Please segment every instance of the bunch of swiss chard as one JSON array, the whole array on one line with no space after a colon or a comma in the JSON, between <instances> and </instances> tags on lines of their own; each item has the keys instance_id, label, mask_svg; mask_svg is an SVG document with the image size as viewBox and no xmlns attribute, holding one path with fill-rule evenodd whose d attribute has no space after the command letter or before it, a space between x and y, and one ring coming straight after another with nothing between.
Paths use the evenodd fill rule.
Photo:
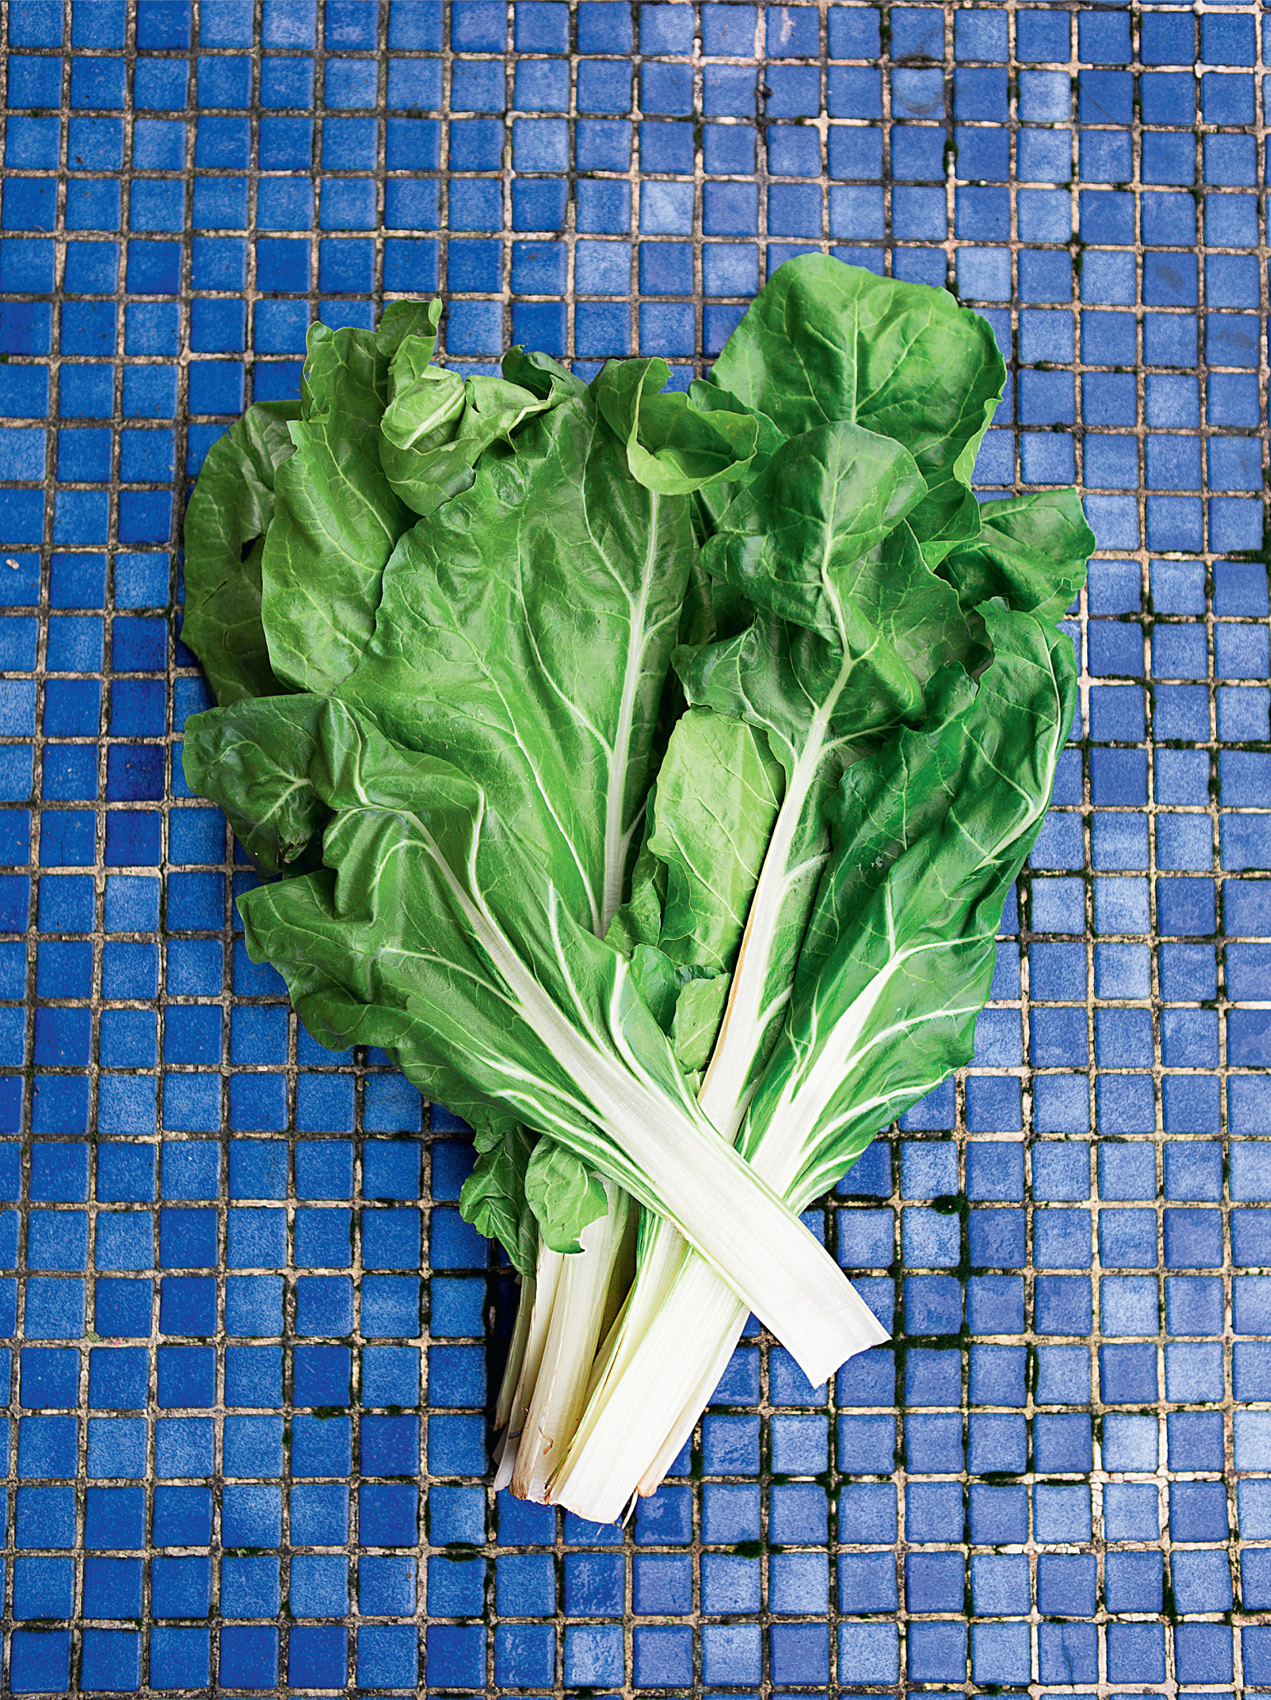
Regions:
<instances>
[{"instance_id":1,"label":"bunch of swiss chard","mask_svg":"<svg viewBox=\"0 0 1271 1700\"><path fill-rule=\"evenodd\" d=\"M798 1214L839 1179L876 1133L970 1057L1004 901L1040 826L1077 693L1071 642L1055 624L1080 587L1092 539L1071 490L978 504L968 480L1006 374L988 326L944 294L809 256L782 265L743 318L706 380L669 394L662 360L611 361L588 386L546 356L510 350L499 376L462 376L433 363L440 304L394 303L377 332L313 330L299 405L258 404L210 451L187 515L185 641L201 659L219 706L188 723L184 756L191 786L219 802L267 882L239 899L249 953L282 972L301 1022L328 1047L384 1046L418 1087L472 1125L477 1157L461 1203L470 1222L501 1241L522 1279L520 1307L497 1413L499 1480L603 1522L658 1482L700 1416L752 1309L817 1383L884 1332Z\"/></svg>"}]
</instances>

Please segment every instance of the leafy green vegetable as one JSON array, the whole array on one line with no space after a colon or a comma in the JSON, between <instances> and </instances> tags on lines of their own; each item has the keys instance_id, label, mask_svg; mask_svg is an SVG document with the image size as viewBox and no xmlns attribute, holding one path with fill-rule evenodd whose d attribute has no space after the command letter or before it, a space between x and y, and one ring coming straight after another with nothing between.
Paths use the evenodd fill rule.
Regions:
<instances>
[{"instance_id":1,"label":"leafy green vegetable","mask_svg":"<svg viewBox=\"0 0 1271 1700\"><path fill-rule=\"evenodd\" d=\"M677 723L658 777L653 829L648 838L649 849L668 869L659 944L672 961L722 970L730 968L740 942L750 901L781 798L782 771L752 728L742 721L691 709ZM729 775L727 788L703 789L703 778Z\"/></svg>"},{"instance_id":2,"label":"leafy green vegetable","mask_svg":"<svg viewBox=\"0 0 1271 1700\"><path fill-rule=\"evenodd\" d=\"M220 706L186 728L190 784L221 802L260 869L282 876L240 899L249 953L278 967L306 1028L330 1047L377 1046L474 1128L475 1164L460 1200L467 1219L503 1242L524 1284L503 1392L497 1484L605 1520L659 1480L708 1399L752 1307L816 1381L883 1331L796 1215L852 1162L876 1132L968 1058L1005 897L1040 827L1076 693L1071 645L1055 624L1080 587L1092 541L1074 492L1042 492L979 505L969 475L1005 376L989 327L942 292L875 277L813 254L781 266L736 329L709 378L671 394L662 360L610 362L588 387L546 356L510 350L499 377L462 378L434 362L440 304L394 304L377 333L314 330L299 413L254 409L210 454L187 524L187 638L204 660Z\"/></svg>"},{"instance_id":3,"label":"leafy green vegetable","mask_svg":"<svg viewBox=\"0 0 1271 1700\"><path fill-rule=\"evenodd\" d=\"M596 380L596 400L602 416L625 447L631 475L645 488L665 496L690 494L711 483L738 474L756 454L758 422L745 415L723 411L713 414L698 408L695 397L663 390L670 376L669 364L661 359L608 363Z\"/></svg>"},{"instance_id":4,"label":"leafy green vegetable","mask_svg":"<svg viewBox=\"0 0 1271 1700\"><path fill-rule=\"evenodd\" d=\"M387 568L375 634L342 693L405 748L442 755L480 777L498 811L545 861L570 914L602 933L622 894L653 768L658 718L694 546L687 503L669 501L624 475L624 451L598 415L594 396L566 393L551 410L525 422L510 458L484 457L471 485L405 534Z\"/></svg>"},{"instance_id":5,"label":"leafy green vegetable","mask_svg":"<svg viewBox=\"0 0 1271 1700\"><path fill-rule=\"evenodd\" d=\"M934 292L895 286L814 258L782 268L748 313L711 376L774 421L788 438L723 504L700 504L706 576L738 593L755 617L732 634L685 649L677 660L691 705L745 720L767 742L785 777L700 1100L710 1119L798 1209L841 1176L876 1131L969 1058L975 1019L987 998L1002 902L1040 826L1076 695L1071 643L1051 626L1080 586L1093 540L1070 491L986 505L983 521L965 480L1003 374L986 327ZM632 1294L573 1444L551 1487L554 1498L589 1517L613 1518L636 1489L649 1492L682 1445L733 1349L745 1312L662 1222L645 1237ZM704 795L728 784L722 763L697 772ZM654 810L660 832L672 831L659 791Z\"/></svg>"},{"instance_id":6,"label":"leafy green vegetable","mask_svg":"<svg viewBox=\"0 0 1271 1700\"><path fill-rule=\"evenodd\" d=\"M477 1163L461 1189L461 1207L464 1217L486 1237L498 1239L507 1250L514 1267L524 1278L534 1277L538 1244L534 1213L526 1208L526 1173L535 1144L520 1124L511 1119L476 1130L474 1138L478 1153L484 1160Z\"/></svg>"},{"instance_id":7,"label":"leafy green vegetable","mask_svg":"<svg viewBox=\"0 0 1271 1700\"><path fill-rule=\"evenodd\" d=\"M705 1088L707 1114L731 1138L784 1012L808 915L830 844L824 808L844 769L883 732L921 713L926 686L942 664L977 653L977 641L951 587L928 567L906 518L923 500L926 487L914 461L899 445L848 423L815 427L781 447L755 481L735 495L702 555L708 572L741 590L756 612L750 625L734 637L703 645L679 659L689 702L744 720L762 734L784 772L785 786L746 926L746 975L735 984Z\"/></svg>"},{"instance_id":8,"label":"leafy green vegetable","mask_svg":"<svg viewBox=\"0 0 1271 1700\"><path fill-rule=\"evenodd\" d=\"M267 873L300 872L317 862L315 841L331 816L309 775L317 750L323 699L304 694L239 700L227 711L207 715L187 738L184 755L187 780L194 790L220 796L234 831L258 868Z\"/></svg>"},{"instance_id":9,"label":"leafy green vegetable","mask_svg":"<svg viewBox=\"0 0 1271 1700\"><path fill-rule=\"evenodd\" d=\"M535 1145L525 1170L523 1186L539 1225L543 1240L554 1252L578 1253L583 1229L606 1212L607 1200L605 1186L584 1161L553 1139L540 1139Z\"/></svg>"},{"instance_id":10,"label":"leafy green vegetable","mask_svg":"<svg viewBox=\"0 0 1271 1700\"><path fill-rule=\"evenodd\" d=\"M919 1100L972 1054L975 1020L988 997L1003 902L1040 828L1076 698L1077 678L1070 640L994 602L982 608L995 656L976 685L955 662L933 680L922 727L906 728L846 770L828 809L833 825L833 847L800 951L788 1017L745 1116L739 1146L757 1169L799 1209L835 1183L884 1124ZM629 1306L637 1321L612 1342L606 1368L552 1489L560 1503L602 1520L618 1516L633 1490L651 1491L678 1452L727 1363L745 1320L744 1307L664 1229L639 1267Z\"/></svg>"},{"instance_id":11,"label":"leafy green vegetable","mask_svg":"<svg viewBox=\"0 0 1271 1700\"><path fill-rule=\"evenodd\" d=\"M693 708L682 715L672 732L647 813L649 831L632 879L632 897L616 916L607 939L628 955L639 992L671 1040L676 1059L690 1075L707 1063L723 1011L735 960L782 790L782 771L762 740L744 721Z\"/></svg>"},{"instance_id":12,"label":"leafy green vegetable","mask_svg":"<svg viewBox=\"0 0 1271 1700\"><path fill-rule=\"evenodd\" d=\"M974 534L979 524L969 483L979 445L1000 398L1006 370L987 321L957 306L948 292L885 278L812 254L797 264L781 266L733 333L712 372L711 381L769 418L787 440L825 423L852 422L906 444L930 488L915 526L922 539Z\"/></svg>"},{"instance_id":13,"label":"leafy green vegetable","mask_svg":"<svg viewBox=\"0 0 1271 1700\"><path fill-rule=\"evenodd\" d=\"M834 1352L842 1333L830 1289L846 1287L829 1258L705 1123L659 1025L637 994L624 958L599 939L623 894L642 817L694 540L687 498L650 491L629 474L630 448L604 422L605 380L582 392L546 377L553 406L524 421L512 454L483 455L468 487L413 523L381 568L349 541L366 514L304 437L291 468L290 518L280 510L266 543L266 580L277 530L301 574L302 548L317 549L294 516L326 505L352 517L339 549L328 540L308 575L310 596L282 616L266 596L263 624L275 651L309 620L305 662L315 693L216 709L186 729L191 778L230 807L247 842L258 846L303 795L302 827L325 819L321 869L252 892L241 902L249 950L283 972L302 1020L324 1043L385 1045L418 1083L482 1129L496 1129L509 1111L674 1220L812 1366ZM319 339L306 384L308 418L355 445L343 471L364 492L383 407L384 351L363 341ZM598 1204L597 1183L547 1151L523 1171L550 1244L573 1244ZM685 408L675 424L676 455L700 478L736 470L709 419ZM316 712L316 744L303 782L295 771L293 717ZM507 1154L491 1135L482 1154L500 1176L480 1183L482 1199L506 1198ZM345 616L378 596L371 631ZM656 449L665 421L655 414L649 440ZM333 404L342 384L351 392L348 412ZM272 716L281 749L260 733ZM299 830L287 834L287 854L299 855Z\"/></svg>"},{"instance_id":14,"label":"leafy green vegetable","mask_svg":"<svg viewBox=\"0 0 1271 1700\"><path fill-rule=\"evenodd\" d=\"M330 692L353 670L374 629L383 570L410 514L388 484L380 463L378 426L386 400L388 361L370 333L341 329L313 340L306 366L300 420L290 427L296 451L277 471L275 519L267 532L263 558L263 615L274 671L299 690Z\"/></svg>"},{"instance_id":15,"label":"leafy green vegetable","mask_svg":"<svg viewBox=\"0 0 1271 1700\"><path fill-rule=\"evenodd\" d=\"M184 533L186 603L181 635L186 645L197 654L219 703L223 704L254 696L273 695L285 689L272 671L261 617L263 540L274 516L276 471L295 450L287 427L300 413L292 403L261 403L254 406L210 447L186 515Z\"/></svg>"},{"instance_id":16,"label":"leafy green vegetable","mask_svg":"<svg viewBox=\"0 0 1271 1700\"><path fill-rule=\"evenodd\" d=\"M1077 696L1077 672L1070 639L991 601L980 606L993 646L993 659L976 686L956 664L932 681L929 712L919 730L903 729L875 755L848 769L828 809L834 846L800 952L789 1017L741 1133L741 1149L785 1194L805 1203L836 1182L878 1129L933 1089L973 1052L975 1021L989 994L1003 904L1042 824L1060 751L1067 736Z\"/></svg>"},{"instance_id":17,"label":"leafy green vegetable","mask_svg":"<svg viewBox=\"0 0 1271 1700\"><path fill-rule=\"evenodd\" d=\"M301 1020L319 1040L339 1050L355 1043L391 1048L412 1080L479 1126L509 1111L541 1133L547 1133L675 1225L810 1366L824 1366L843 1329L829 1292L846 1285L828 1256L704 1119L653 1016L635 991L625 959L568 914L544 865L522 848L470 771L395 745L334 698L324 704L310 777L334 818L325 831L322 870L254 889L240 899L248 952L282 972ZM216 727L216 709L194 730L197 737Z\"/></svg>"},{"instance_id":18,"label":"leafy green vegetable","mask_svg":"<svg viewBox=\"0 0 1271 1700\"><path fill-rule=\"evenodd\" d=\"M433 364L440 303L432 303L427 334L406 336L393 357L389 374L389 400L380 423L379 461L396 495L418 515L426 515L474 482L476 462L493 444L510 441L517 426L566 397L582 393L583 386L562 368L527 367L528 385L478 374L465 382L457 373Z\"/></svg>"},{"instance_id":19,"label":"leafy green vegetable","mask_svg":"<svg viewBox=\"0 0 1271 1700\"><path fill-rule=\"evenodd\" d=\"M1093 542L1075 490L1041 491L982 505L983 530L973 541L959 545L945 560L940 571L954 586L964 608L996 596L1048 623L1058 619L1079 593L1085 577L1085 560Z\"/></svg>"}]
</instances>

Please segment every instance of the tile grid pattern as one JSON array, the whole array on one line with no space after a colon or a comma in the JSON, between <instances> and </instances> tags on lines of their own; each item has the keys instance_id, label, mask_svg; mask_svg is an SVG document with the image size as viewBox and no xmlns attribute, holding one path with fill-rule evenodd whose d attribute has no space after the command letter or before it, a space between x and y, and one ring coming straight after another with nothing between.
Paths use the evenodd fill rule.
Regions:
<instances>
[{"instance_id":1,"label":"tile grid pattern","mask_svg":"<svg viewBox=\"0 0 1271 1700\"><path fill-rule=\"evenodd\" d=\"M1267 695L1265 574L1223 555L1258 545L1266 386L1258 22L1250 11L625 6L169 3L10 4L3 245L0 489L12 611L4 619L4 1019L7 1145L14 1383L5 1606L12 1692L191 1687L411 1688L420 1650L431 1689L1000 1685L1037 1691L1271 1685L1266 1308L1266 1035ZM1080 618L1085 721L1009 933L974 1066L860 1165L821 1225L904 1343L850 1366L828 1398L803 1387L782 1352L753 1341L739 1352L697 1448L624 1538L502 1502L483 1485L481 1337L501 1283L454 1211L463 1147L374 1057L330 1059L288 1028L277 982L246 964L233 924L223 822L189 800L167 756L202 688L169 632L171 497L243 398L292 393L311 297L328 323L371 323L374 298L447 284L449 357L478 367L512 336L592 365L609 352L666 352L683 384L776 260L818 242L851 260L957 289L987 311L1019 374L979 468L985 487L1083 477L1102 550ZM53 433L40 379L52 347Z\"/></svg>"}]
</instances>

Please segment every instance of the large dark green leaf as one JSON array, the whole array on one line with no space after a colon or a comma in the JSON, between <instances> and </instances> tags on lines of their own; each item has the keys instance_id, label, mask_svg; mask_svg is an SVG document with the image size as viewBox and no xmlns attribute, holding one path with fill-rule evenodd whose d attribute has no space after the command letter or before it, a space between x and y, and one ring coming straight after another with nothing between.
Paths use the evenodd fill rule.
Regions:
<instances>
[{"instance_id":1,"label":"large dark green leaf","mask_svg":"<svg viewBox=\"0 0 1271 1700\"><path fill-rule=\"evenodd\" d=\"M787 438L825 423L850 421L905 444L934 491L955 478L968 483L977 446L1000 397L1006 370L987 321L960 307L946 291L884 278L821 255L805 255L783 263L749 307L714 366L711 380L770 418Z\"/></svg>"},{"instance_id":2,"label":"large dark green leaf","mask_svg":"<svg viewBox=\"0 0 1271 1700\"><path fill-rule=\"evenodd\" d=\"M872 629L858 628L853 598L862 563L926 497L926 486L912 456L896 442L848 423L814 428L783 445L721 515L715 535L702 554L706 572L735 586L752 606L827 636L846 652L871 649L875 640Z\"/></svg>"},{"instance_id":3,"label":"large dark green leaf","mask_svg":"<svg viewBox=\"0 0 1271 1700\"><path fill-rule=\"evenodd\" d=\"M280 693L287 688L272 672L261 617L263 539L275 512L275 471L294 451L287 423L298 418L299 408L290 402L254 404L209 450L184 519L185 606L181 634L183 642L197 655L219 704Z\"/></svg>"},{"instance_id":4,"label":"large dark green leaf","mask_svg":"<svg viewBox=\"0 0 1271 1700\"><path fill-rule=\"evenodd\" d=\"M939 571L955 586L964 607L970 607L991 597L1002 597L1010 607L1030 613L1047 623L1058 618L1075 598L1085 580L1086 564L1097 540L1086 523L1077 491L1068 489L1036 492L982 504L983 529L976 539L948 553Z\"/></svg>"},{"instance_id":5,"label":"large dark green leaf","mask_svg":"<svg viewBox=\"0 0 1271 1700\"><path fill-rule=\"evenodd\" d=\"M239 701L192 717L186 723L183 752L186 782L196 794L210 797L222 807L241 843L262 872L279 873L317 865L315 840L331 814L317 793L309 773L317 752L317 732L324 700L308 693Z\"/></svg>"},{"instance_id":6,"label":"large dark green leaf","mask_svg":"<svg viewBox=\"0 0 1271 1700\"><path fill-rule=\"evenodd\" d=\"M888 729L922 714L927 684L943 662L975 652L975 640L951 587L933 573L903 516L923 499L923 482L903 449L854 425L837 424L814 429L782 446L752 484L737 494L702 556L709 571L744 590L760 610L747 630L680 658L688 700L743 720L764 734L785 775L784 795L767 847L720 1036L703 1089L703 1105L721 1131L735 1133L749 1095L781 1021L810 908L829 843L823 808L844 770Z\"/></svg>"},{"instance_id":7,"label":"large dark green leaf","mask_svg":"<svg viewBox=\"0 0 1271 1700\"><path fill-rule=\"evenodd\" d=\"M571 913L600 934L623 896L654 761L659 712L693 548L687 499L651 493L626 473L625 450L585 397L567 397L519 429L514 456L480 460L474 484L404 535L385 573L381 615L362 662L340 693L405 748L441 755L477 779L528 850L544 858Z\"/></svg>"},{"instance_id":8,"label":"large dark green leaf","mask_svg":"<svg viewBox=\"0 0 1271 1700\"><path fill-rule=\"evenodd\" d=\"M847 770L832 813L834 848L799 961L789 1018L751 1106L741 1144L753 1163L793 1204L805 1204L834 1182L879 1129L934 1088L972 1055L975 1021L988 995L1004 899L1041 827L1077 695L1076 667L1068 638L993 601L980 609L993 646L993 659L976 685L953 663L931 684L931 717L920 729L902 730L880 750Z\"/></svg>"}]
</instances>

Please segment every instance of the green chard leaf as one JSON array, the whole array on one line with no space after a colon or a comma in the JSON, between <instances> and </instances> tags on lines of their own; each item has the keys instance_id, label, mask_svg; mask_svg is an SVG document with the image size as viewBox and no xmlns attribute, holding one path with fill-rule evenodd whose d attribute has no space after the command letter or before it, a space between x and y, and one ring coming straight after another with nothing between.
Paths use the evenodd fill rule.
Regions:
<instances>
[{"instance_id":1,"label":"green chard leaf","mask_svg":"<svg viewBox=\"0 0 1271 1700\"><path fill-rule=\"evenodd\" d=\"M639 839L659 728L659 714L693 549L688 501L651 492L626 474L624 448L600 418L591 397L568 394L518 430L514 456L480 460L473 484L405 533L385 571L381 612L374 636L341 694L404 748L442 756L476 778L525 845L544 858L571 913L601 935L622 898Z\"/></svg>"},{"instance_id":2,"label":"green chard leaf","mask_svg":"<svg viewBox=\"0 0 1271 1700\"><path fill-rule=\"evenodd\" d=\"M673 1052L686 1073L701 1069L708 1059L723 1012L731 973L784 783L781 768L768 752L765 737L744 722L700 708L687 711L674 727L648 810L649 828L634 871L631 899L618 910L606 939L629 957L636 987L672 1043Z\"/></svg>"},{"instance_id":3,"label":"green chard leaf","mask_svg":"<svg viewBox=\"0 0 1271 1700\"><path fill-rule=\"evenodd\" d=\"M258 868L267 873L297 872L318 864L321 832L330 816L309 775L317 750L317 730L324 699L309 694L243 700L193 716L186 723L183 756L186 779L192 791L215 800L225 812L234 831Z\"/></svg>"},{"instance_id":4,"label":"green chard leaf","mask_svg":"<svg viewBox=\"0 0 1271 1700\"><path fill-rule=\"evenodd\" d=\"M606 1190L590 1166L554 1139L541 1137L534 1145L524 1175L524 1195L535 1217L542 1240L553 1252L576 1253L581 1251L580 1236L584 1227L604 1214L607 1208Z\"/></svg>"},{"instance_id":5,"label":"green chard leaf","mask_svg":"<svg viewBox=\"0 0 1271 1700\"><path fill-rule=\"evenodd\" d=\"M431 364L436 339L434 331L405 338L394 356L389 375L390 398L381 423L380 460L394 493L418 515L427 516L453 495L472 486L476 461L494 442L509 442L517 426L562 398L558 387L549 387L546 397L505 379L477 375L465 381L458 373Z\"/></svg>"},{"instance_id":6,"label":"green chard leaf","mask_svg":"<svg viewBox=\"0 0 1271 1700\"><path fill-rule=\"evenodd\" d=\"M983 529L977 538L952 550L945 558L939 572L953 584L964 607L971 607L991 597L1001 597L1009 606L1049 623L1059 618L1076 597L1085 581L1086 564L1097 542L1085 519L1077 491L1069 489L1037 492L982 504Z\"/></svg>"},{"instance_id":7,"label":"green chard leaf","mask_svg":"<svg viewBox=\"0 0 1271 1700\"><path fill-rule=\"evenodd\" d=\"M815 428L788 442L772 456L758 477L733 499L704 554L705 570L737 587L751 605L811 630L842 640L859 563L886 539L925 497L925 486L915 461L899 443L853 425L843 423Z\"/></svg>"},{"instance_id":8,"label":"green chard leaf","mask_svg":"<svg viewBox=\"0 0 1271 1700\"><path fill-rule=\"evenodd\" d=\"M606 941L629 958L638 944L657 946L661 935L662 915L667 883L667 866L648 849L648 836L651 829L650 810L646 810L645 833L631 876L629 898L616 909L605 935Z\"/></svg>"},{"instance_id":9,"label":"green chard leaf","mask_svg":"<svg viewBox=\"0 0 1271 1700\"><path fill-rule=\"evenodd\" d=\"M642 485L663 495L688 495L714 483L737 478L754 458L758 436L758 422L746 410L700 410L690 395L662 390L670 375L669 364L661 358L609 361L592 383L598 409L625 447L629 471Z\"/></svg>"},{"instance_id":10,"label":"green chard leaf","mask_svg":"<svg viewBox=\"0 0 1271 1700\"><path fill-rule=\"evenodd\" d=\"M750 1108L740 1146L760 1172L798 1208L834 1183L880 1128L932 1089L972 1055L976 1019L988 996L1004 900L1042 824L1078 692L1071 641L1036 620L991 601L980 608L993 646L993 659L975 685L955 662L930 685L930 718L918 729L904 728L878 751L847 770L831 811L834 846L799 960L789 1017Z\"/></svg>"},{"instance_id":11,"label":"green chard leaf","mask_svg":"<svg viewBox=\"0 0 1271 1700\"><path fill-rule=\"evenodd\" d=\"M732 413L745 416L753 422L755 430L755 450L752 458L736 475L720 479L702 487L694 496L694 511L699 538L703 543L712 535L721 514L739 488L753 479L785 440L784 435L767 415L749 407L728 391L709 381L694 379L690 384L687 393L691 407L704 414Z\"/></svg>"},{"instance_id":12,"label":"green chard leaf","mask_svg":"<svg viewBox=\"0 0 1271 1700\"><path fill-rule=\"evenodd\" d=\"M677 964L656 945L639 943L629 953L632 982L640 996L671 1043L672 1051L686 1076L703 1066L710 1053L728 989L728 975L692 965Z\"/></svg>"},{"instance_id":13,"label":"green chard leaf","mask_svg":"<svg viewBox=\"0 0 1271 1700\"><path fill-rule=\"evenodd\" d=\"M692 976L683 986L676 1000L670 1031L672 1047L677 1060L688 1075L704 1068L709 1060L724 1012L731 976L725 972L705 977Z\"/></svg>"},{"instance_id":14,"label":"green chard leaf","mask_svg":"<svg viewBox=\"0 0 1271 1700\"><path fill-rule=\"evenodd\" d=\"M769 837L720 1034L703 1089L703 1105L720 1130L732 1138L781 1021L812 902L829 846L824 808L845 769L891 728L922 716L927 683L946 660L978 654L977 642L951 588L931 571L905 518L924 497L925 485L911 457L896 443L848 423L817 427L786 443L726 510L702 557L708 572L742 588L757 614L741 634L682 655L679 663L689 701L745 721L763 734L785 777L781 803Z\"/></svg>"},{"instance_id":15,"label":"green chard leaf","mask_svg":"<svg viewBox=\"0 0 1271 1700\"><path fill-rule=\"evenodd\" d=\"M782 769L769 753L765 736L743 721L697 707L685 713L675 727L658 778L653 807L654 828L648 839L649 851L667 867L666 891L659 938L660 947L672 961L722 973L732 969L784 785Z\"/></svg>"},{"instance_id":16,"label":"green chard leaf","mask_svg":"<svg viewBox=\"0 0 1271 1700\"><path fill-rule=\"evenodd\" d=\"M384 566L412 516L388 484L379 459L379 427L387 398L388 359L373 333L345 327L334 331L319 325L311 328L302 384L301 419L290 427L296 453L278 469L275 516L267 532L263 557L263 619L273 670L295 688L327 694L352 672L374 629Z\"/></svg>"},{"instance_id":17,"label":"green chard leaf","mask_svg":"<svg viewBox=\"0 0 1271 1700\"><path fill-rule=\"evenodd\" d=\"M501 373L505 380L529 391L547 402L552 408L568 398L583 399L589 394L589 386L551 356L515 344L505 354L501 362Z\"/></svg>"},{"instance_id":18,"label":"green chard leaf","mask_svg":"<svg viewBox=\"0 0 1271 1700\"><path fill-rule=\"evenodd\" d=\"M461 374L433 363L436 335L406 337L398 349L389 367L389 399L381 421L381 430L388 443L403 452L412 450L419 453L449 444L453 439L465 406L465 383Z\"/></svg>"},{"instance_id":19,"label":"green chard leaf","mask_svg":"<svg viewBox=\"0 0 1271 1700\"><path fill-rule=\"evenodd\" d=\"M197 655L218 703L279 694L288 688L273 673L261 618L263 540L275 512L275 477L278 466L295 452L287 425L300 414L295 403L255 403L208 451L184 520L185 604L181 632L182 641Z\"/></svg>"},{"instance_id":20,"label":"green chard leaf","mask_svg":"<svg viewBox=\"0 0 1271 1700\"><path fill-rule=\"evenodd\" d=\"M499 1239L516 1270L523 1276L532 1277L535 1272L538 1237L534 1212L527 1206L526 1175L533 1148L532 1139L518 1123L510 1121L475 1131L476 1161L460 1192L460 1214L484 1236Z\"/></svg>"},{"instance_id":21,"label":"green chard leaf","mask_svg":"<svg viewBox=\"0 0 1271 1700\"><path fill-rule=\"evenodd\" d=\"M1079 589L1092 540L1074 492L1045 492L978 505L969 480L1005 374L990 328L943 292L880 278L813 254L780 266L731 336L709 379L667 394L665 361L610 362L589 387L548 356L510 349L498 377L465 378L434 363L440 302L394 302L377 332L312 330L299 409L256 407L210 453L187 517L187 626L221 706L189 721L184 752L191 786L221 803L258 867L277 878L240 899L248 953L280 970L306 1028L328 1047L381 1046L426 1094L472 1125L478 1154L460 1209L542 1287L521 1348L537 1364L571 1304L593 1330L568 1364L569 1425L545 1388L526 1386L535 1457L508 1461L514 1480L548 1492L544 1445L568 1447L596 1352L622 1297L609 1280L633 1199L644 1207L636 1285L603 1356L604 1433L631 1434L616 1391L632 1366L676 1359L650 1433L619 1464L622 1493L656 1482L751 1306L816 1382L879 1330L796 1212L839 1176L877 1130L967 1057L988 986L1003 899L1041 824L1076 693L1071 644L1053 626ZM706 1317L700 1351L683 1348L681 1319L689 1315Z\"/></svg>"},{"instance_id":22,"label":"green chard leaf","mask_svg":"<svg viewBox=\"0 0 1271 1700\"><path fill-rule=\"evenodd\" d=\"M427 300L401 300L388 303L384 308L375 336L376 352L391 363L403 343L409 337L432 338L435 347L436 330L444 308L440 297Z\"/></svg>"},{"instance_id":23,"label":"green chard leaf","mask_svg":"<svg viewBox=\"0 0 1271 1700\"><path fill-rule=\"evenodd\" d=\"M473 776L438 758L403 751L335 699L323 710L311 778L335 818L326 830L322 871L259 887L240 898L249 955L282 971L300 1018L320 1042L387 1044L415 1083L480 1125L510 1114L561 1145L670 1221L774 1328L809 1374L823 1372L844 1325L836 1306L843 1279L832 1261L700 1115L665 1037L634 987L625 960L571 917L543 863L524 851Z\"/></svg>"},{"instance_id":24,"label":"green chard leaf","mask_svg":"<svg viewBox=\"0 0 1271 1700\"><path fill-rule=\"evenodd\" d=\"M1007 372L987 321L959 306L946 291L881 277L821 255L805 255L780 265L738 325L712 369L711 381L768 417L787 439L824 423L850 421L902 443L916 459L930 495L913 517L920 540L973 536L978 528L977 508L969 486L977 450L999 401Z\"/></svg>"},{"instance_id":25,"label":"green chard leaf","mask_svg":"<svg viewBox=\"0 0 1271 1700\"><path fill-rule=\"evenodd\" d=\"M676 1006L681 990L693 975L692 968L678 966L656 945L638 942L629 953L632 979L640 995L664 1033L670 1034Z\"/></svg>"}]
</instances>

